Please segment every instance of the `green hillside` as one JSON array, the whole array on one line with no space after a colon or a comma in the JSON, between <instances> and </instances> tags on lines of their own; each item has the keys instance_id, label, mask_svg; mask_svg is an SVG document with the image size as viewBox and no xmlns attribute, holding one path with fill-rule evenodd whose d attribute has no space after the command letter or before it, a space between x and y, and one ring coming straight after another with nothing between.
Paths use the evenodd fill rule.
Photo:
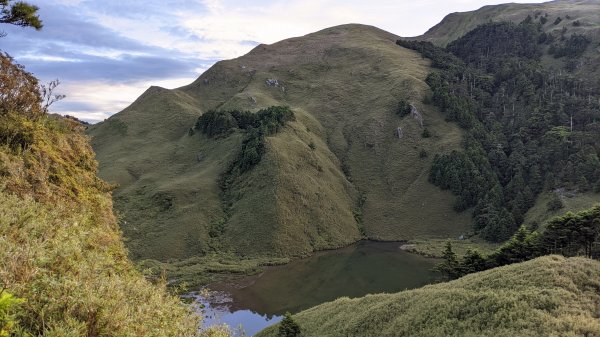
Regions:
<instances>
[{"instance_id":1,"label":"green hillside","mask_svg":"<svg viewBox=\"0 0 600 337\"><path fill-rule=\"evenodd\" d=\"M370 26L345 25L268 45L260 45L241 58L218 62L190 85L172 90L152 87L127 109L88 129L100 164L100 177L119 185L114 193L115 205L123 221L121 225L133 258L172 261L201 256L233 256L250 258L306 255L315 250L344 246L363 237L387 240L457 237L471 228L470 212L456 213L452 207L454 196L428 183L427 173L434 155L460 148L463 133L455 124L446 122L438 110L422 103L429 90L424 81L431 70L428 61L415 52L395 45L396 36ZM199 116L211 109L256 111L271 106L289 106L296 118L276 134L266 137L266 152L258 164L244 175L227 194L232 201L230 207L223 207L224 196L218 182L240 150L246 131L238 130L226 136L210 138L197 130L191 130ZM410 116L401 117L397 112L400 100L408 100L423 115L423 128ZM424 127L430 132L429 139L422 136ZM397 135L397 128L402 127L402 138Z\"/></svg>"},{"instance_id":2,"label":"green hillside","mask_svg":"<svg viewBox=\"0 0 600 337\"><path fill-rule=\"evenodd\" d=\"M199 317L166 290L164 282L151 283L134 266L128 258L116 220L113 214L110 186L96 176L97 165L91 148L80 124L70 119L47 115L44 111L35 78L2 53L0 57L0 76L3 80L0 109L0 336L199 336Z\"/></svg>"},{"instance_id":3,"label":"green hillside","mask_svg":"<svg viewBox=\"0 0 600 337\"><path fill-rule=\"evenodd\" d=\"M260 265L284 262L286 258L306 255L316 250L340 247L362 238L382 240L410 240L426 244L475 232L491 241L505 241L522 223L535 226L557 213L543 210L549 194L561 189L574 196L563 210L587 209L600 199L595 185L598 178L597 113L598 3L593 1L556 1L544 4L487 6L475 12L452 14L420 38L449 48L409 42L394 44L398 37L368 25L343 25L269 45L259 45L245 56L215 64L190 85L174 90L151 87L128 108L88 130L100 163L100 177L118 186L113 195L132 258L172 271L179 279L190 279L175 270L198 274L211 269L217 272L255 272ZM223 184L244 149L252 132L230 120L232 129L217 136L195 127L198 117L210 111L256 111L273 106L288 106L295 118L260 140L260 155L252 167Z\"/></svg>"},{"instance_id":4,"label":"green hillside","mask_svg":"<svg viewBox=\"0 0 600 337\"><path fill-rule=\"evenodd\" d=\"M299 325L303 336L460 336L600 336L600 313L599 308L600 262L583 258L567 258L556 256L548 256L522 263L498 268L466 276L457 280L393 294L377 294L355 299L343 298L308 309L292 316ZM277 336L278 324L256 335L262 337Z\"/></svg>"}]
</instances>

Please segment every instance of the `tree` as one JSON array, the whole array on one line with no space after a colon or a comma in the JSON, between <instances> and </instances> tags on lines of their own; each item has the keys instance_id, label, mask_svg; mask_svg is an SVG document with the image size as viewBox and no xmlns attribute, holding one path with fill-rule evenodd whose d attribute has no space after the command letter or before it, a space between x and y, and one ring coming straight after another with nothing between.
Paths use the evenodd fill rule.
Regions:
<instances>
[{"instance_id":1,"label":"tree","mask_svg":"<svg viewBox=\"0 0 600 337\"><path fill-rule=\"evenodd\" d=\"M42 98L38 89L38 81L33 75L26 71L22 65L15 63L11 57L6 54L0 53L0 116L12 113L23 115L29 118L39 117L42 113L41 105L42 103Z\"/></svg>"},{"instance_id":2,"label":"tree","mask_svg":"<svg viewBox=\"0 0 600 337\"><path fill-rule=\"evenodd\" d=\"M551 199L548 201L547 206L548 211L556 211L560 209L564 208L564 204L560 197L557 193L553 193Z\"/></svg>"},{"instance_id":3,"label":"tree","mask_svg":"<svg viewBox=\"0 0 600 337\"><path fill-rule=\"evenodd\" d=\"M0 23L3 23L15 25L23 27L31 27L39 31L43 26L42 22L36 12L40 9L36 6L23 1L4 0L0 0Z\"/></svg>"},{"instance_id":4,"label":"tree","mask_svg":"<svg viewBox=\"0 0 600 337\"><path fill-rule=\"evenodd\" d=\"M445 249L442 254L443 262L435 266L435 270L439 271L441 273L448 279L455 279L463 275L460 270L460 266L455 252L453 251L451 241L447 241L445 247Z\"/></svg>"},{"instance_id":5,"label":"tree","mask_svg":"<svg viewBox=\"0 0 600 337\"><path fill-rule=\"evenodd\" d=\"M486 259L480 252L476 250L468 249L463 258L461 262L461 270L462 274L467 274L482 271L487 269Z\"/></svg>"},{"instance_id":6,"label":"tree","mask_svg":"<svg viewBox=\"0 0 600 337\"><path fill-rule=\"evenodd\" d=\"M283 319L280 324L277 337L296 337L300 336L301 332L300 326L293 320L292 315L288 312L286 312Z\"/></svg>"}]
</instances>

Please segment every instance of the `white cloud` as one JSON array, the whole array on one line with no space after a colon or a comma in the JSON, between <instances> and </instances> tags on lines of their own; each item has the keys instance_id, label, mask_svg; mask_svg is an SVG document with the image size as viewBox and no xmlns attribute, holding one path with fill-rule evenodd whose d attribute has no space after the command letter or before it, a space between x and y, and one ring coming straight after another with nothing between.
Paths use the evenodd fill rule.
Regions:
<instances>
[{"instance_id":1,"label":"white cloud","mask_svg":"<svg viewBox=\"0 0 600 337\"><path fill-rule=\"evenodd\" d=\"M64 115L71 115L86 121L94 123L101 121L122 110L129 105L149 87L153 85L171 89L183 86L192 82L195 78L184 78L172 78L156 81L143 81L132 83L114 83L110 84L102 82L80 82L74 83L64 82L58 87L57 92L68 95L65 99L54 104L51 108L51 112L57 112ZM206 69L198 69L200 73Z\"/></svg>"}]
</instances>

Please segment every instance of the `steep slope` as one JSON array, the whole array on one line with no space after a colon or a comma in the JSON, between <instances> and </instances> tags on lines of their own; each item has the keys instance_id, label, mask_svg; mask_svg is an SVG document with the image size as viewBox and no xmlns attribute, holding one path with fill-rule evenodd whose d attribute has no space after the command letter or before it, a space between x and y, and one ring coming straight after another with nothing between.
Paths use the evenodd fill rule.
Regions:
<instances>
[{"instance_id":1,"label":"steep slope","mask_svg":"<svg viewBox=\"0 0 600 337\"><path fill-rule=\"evenodd\" d=\"M218 62L192 84L175 90L152 88L128 108L89 130L100 164L100 175L108 181L120 184L115 193L115 204L124 220L122 226L134 257L162 260L186 258L212 252L230 252L246 256L284 256L303 255L315 250L342 246L363 237L391 240L431 237L457 236L469 229L469 213L458 214L452 210L453 196L427 183L427 170L435 154L448 152L461 146L462 132L453 123L447 123L436 109L421 103L429 91L424 80L430 71L429 62L415 52L395 45L396 36L373 27L358 25L345 25L268 45L259 45L244 57ZM217 182L239 151L244 136L240 129L227 137L209 138L196 130L190 130L198 116L211 109L227 110L234 109L255 111L272 105L287 105L297 117L278 133L266 138L267 151L258 165L244 175L233 191L234 201L229 209L223 209L223 195ZM422 137L423 129L415 119L397 115L398 101L409 100L422 115L431 138ZM403 132L400 140L396 132L400 126Z\"/></svg>"},{"instance_id":2,"label":"steep slope","mask_svg":"<svg viewBox=\"0 0 600 337\"><path fill-rule=\"evenodd\" d=\"M395 294L377 294L355 299L343 298L311 308L293 316L302 329L302 336L554 336L600 336L600 296L597 288L600 283L600 262L582 258L567 258L556 256L548 256L525 262L469 275L455 281L425 287ZM277 325L260 332L257 336L277 336Z\"/></svg>"},{"instance_id":3,"label":"steep slope","mask_svg":"<svg viewBox=\"0 0 600 337\"><path fill-rule=\"evenodd\" d=\"M162 285L152 285L134 266L128 258L116 220L112 212L110 186L96 177L97 162L81 125L69 119L48 115L43 112L37 86L37 80L4 55L0 55L0 77L2 81L0 109L0 295L2 306L0 313L0 336L198 336L198 318Z\"/></svg>"}]
</instances>

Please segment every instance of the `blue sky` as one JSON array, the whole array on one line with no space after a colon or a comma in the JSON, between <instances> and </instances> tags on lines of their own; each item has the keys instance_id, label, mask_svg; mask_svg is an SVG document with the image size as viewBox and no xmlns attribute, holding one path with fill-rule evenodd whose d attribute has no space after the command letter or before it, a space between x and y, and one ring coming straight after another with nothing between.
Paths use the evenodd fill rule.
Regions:
<instances>
[{"instance_id":1,"label":"blue sky","mask_svg":"<svg viewBox=\"0 0 600 337\"><path fill-rule=\"evenodd\" d=\"M419 36L450 12L473 10L485 5L501 3L505 1L457 0L370 0L257 0L251 1L231 0L27 0L40 7L40 15L45 25L41 31L3 25L7 36L0 39L0 49L9 53L44 82L59 78L61 82L58 91L68 97L51 108L53 112L73 115L91 122L100 121L123 109L151 85L173 88L190 83L216 61L241 56L260 43L272 43L290 37L302 35L328 27L346 23L360 23L373 25L402 36ZM512 2L544 2L532 0Z\"/></svg>"}]
</instances>

